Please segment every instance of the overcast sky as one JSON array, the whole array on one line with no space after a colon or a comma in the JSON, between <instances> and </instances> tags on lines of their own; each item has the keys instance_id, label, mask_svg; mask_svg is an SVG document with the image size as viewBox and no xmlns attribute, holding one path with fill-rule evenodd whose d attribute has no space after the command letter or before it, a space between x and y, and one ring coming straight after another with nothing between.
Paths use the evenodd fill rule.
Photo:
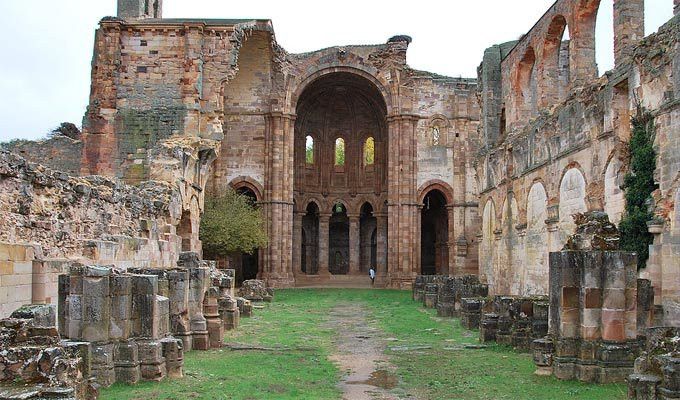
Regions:
<instances>
[{"instance_id":1,"label":"overcast sky","mask_svg":"<svg viewBox=\"0 0 680 400\"><path fill-rule=\"evenodd\" d=\"M237 1L212 0L164 0L164 16L169 18L186 17L229 18L268 18L273 20L277 40L287 51L295 53L315 50L335 45L384 43L390 36L406 33L414 38L408 52L408 62L412 67L451 76L476 77L476 69L481 61L484 49L494 44L512 40L527 32L554 0L488 0L460 1L344 0L340 2L265 0ZM101 17L116 14L116 0L0 0L0 108L0 142L15 138L37 139L64 120L80 125L88 101L94 32ZM602 0L610 5L598 20L598 49L598 61L601 71L611 68L611 1ZM646 32L651 33L672 16L672 0L646 0Z\"/></svg>"}]
</instances>

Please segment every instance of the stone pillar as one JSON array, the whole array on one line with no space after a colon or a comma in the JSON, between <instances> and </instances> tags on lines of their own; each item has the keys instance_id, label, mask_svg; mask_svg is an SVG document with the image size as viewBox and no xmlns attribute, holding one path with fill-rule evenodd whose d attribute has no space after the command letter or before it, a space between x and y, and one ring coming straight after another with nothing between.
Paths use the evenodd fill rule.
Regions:
<instances>
[{"instance_id":1,"label":"stone pillar","mask_svg":"<svg viewBox=\"0 0 680 400\"><path fill-rule=\"evenodd\" d=\"M302 232L303 218L306 213L303 212L294 211L293 228L293 262L292 267L294 276L301 273L302 257L306 256L302 254Z\"/></svg>"},{"instance_id":2,"label":"stone pillar","mask_svg":"<svg viewBox=\"0 0 680 400\"><path fill-rule=\"evenodd\" d=\"M351 214L349 216L349 274L352 275L360 274L360 253L361 249L360 232L360 219L359 215Z\"/></svg>"},{"instance_id":3,"label":"stone pillar","mask_svg":"<svg viewBox=\"0 0 680 400\"><path fill-rule=\"evenodd\" d=\"M678 15L676 14L680 13L680 0L674 0L674 15Z\"/></svg>"},{"instance_id":4,"label":"stone pillar","mask_svg":"<svg viewBox=\"0 0 680 400\"><path fill-rule=\"evenodd\" d=\"M172 334L182 340L184 350L189 352L192 348L192 340L188 308L189 298L189 275L187 270L174 270L168 272L170 307L170 330Z\"/></svg>"},{"instance_id":5,"label":"stone pillar","mask_svg":"<svg viewBox=\"0 0 680 400\"><path fill-rule=\"evenodd\" d=\"M613 8L614 28L614 45L615 63L616 67L629 62L635 44L644 37L644 0L614 0Z\"/></svg>"},{"instance_id":6,"label":"stone pillar","mask_svg":"<svg viewBox=\"0 0 680 400\"><path fill-rule=\"evenodd\" d=\"M329 213L319 213L319 229L318 252L318 275L330 275L329 268L329 225L331 214Z\"/></svg>"},{"instance_id":7,"label":"stone pillar","mask_svg":"<svg viewBox=\"0 0 680 400\"><path fill-rule=\"evenodd\" d=\"M93 342L106 342L109 338L110 310L110 296L109 279L111 272L110 268L90 267L85 267L82 277L82 340Z\"/></svg>"},{"instance_id":8,"label":"stone pillar","mask_svg":"<svg viewBox=\"0 0 680 400\"><path fill-rule=\"evenodd\" d=\"M265 135L265 178L264 199L261 203L267 227L267 232L270 242L263 252L264 269L258 275L272 287L284 287L291 286L294 282L292 267L293 247L293 174L294 170L293 155L294 140L293 135L295 116L277 112L273 112L266 116L267 128Z\"/></svg>"},{"instance_id":9,"label":"stone pillar","mask_svg":"<svg viewBox=\"0 0 680 400\"><path fill-rule=\"evenodd\" d=\"M41 261L33 260L32 265L32 304L47 304L46 291L47 277L46 273L47 265Z\"/></svg>"},{"instance_id":10,"label":"stone pillar","mask_svg":"<svg viewBox=\"0 0 680 400\"><path fill-rule=\"evenodd\" d=\"M384 214L375 214L376 220L376 280L378 285L385 286L387 278L387 216Z\"/></svg>"},{"instance_id":11,"label":"stone pillar","mask_svg":"<svg viewBox=\"0 0 680 400\"><path fill-rule=\"evenodd\" d=\"M448 252L447 256L448 260L446 266L445 275L455 276L461 273L464 267L464 259L462 266L456 255L456 237L458 234L456 228L460 212L452 205L446 205L447 213L447 222L448 226L447 230L448 234L448 246L447 248Z\"/></svg>"},{"instance_id":12,"label":"stone pillar","mask_svg":"<svg viewBox=\"0 0 680 400\"><path fill-rule=\"evenodd\" d=\"M115 170L114 164L118 161L112 155L117 145L117 139L115 133L115 117L117 113L117 79L121 56L120 41L122 20L107 20L101 22L95 36L94 52L97 56L93 60L92 81L97 83L92 85L90 96L90 104L97 105L88 109L84 118L82 139L83 143L82 152L81 175L97 174L112 175Z\"/></svg>"},{"instance_id":13,"label":"stone pillar","mask_svg":"<svg viewBox=\"0 0 680 400\"><path fill-rule=\"evenodd\" d=\"M418 241L416 237L418 212L417 193L417 160L416 125L419 119L416 115L400 114L388 116L388 134L390 139L388 143L388 200L387 209L389 221L388 232L388 239L391 244L388 249L388 257L391 285L398 288L405 288L410 286L415 278L418 261L416 259Z\"/></svg>"},{"instance_id":14,"label":"stone pillar","mask_svg":"<svg viewBox=\"0 0 680 400\"><path fill-rule=\"evenodd\" d=\"M600 2L592 2L581 7L579 19L577 26L570 26L570 32L571 36L569 53L570 81L572 87L579 87L597 76L597 68L595 50L595 29L597 13L597 6Z\"/></svg>"}]
</instances>

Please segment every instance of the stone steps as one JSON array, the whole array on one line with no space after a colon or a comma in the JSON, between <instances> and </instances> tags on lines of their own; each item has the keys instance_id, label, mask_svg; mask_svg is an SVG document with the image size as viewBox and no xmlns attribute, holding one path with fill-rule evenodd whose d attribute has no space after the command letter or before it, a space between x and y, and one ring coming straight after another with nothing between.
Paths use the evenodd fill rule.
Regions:
<instances>
[{"instance_id":1,"label":"stone steps","mask_svg":"<svg viewBox=\"0 0 680 400\"><path fill-rule=\"evenodd\" d=\"M367 275L299 275L295 277L295 287L298 288L370 288L372 287L370 279Z\"/></svg>"}]
</instances>

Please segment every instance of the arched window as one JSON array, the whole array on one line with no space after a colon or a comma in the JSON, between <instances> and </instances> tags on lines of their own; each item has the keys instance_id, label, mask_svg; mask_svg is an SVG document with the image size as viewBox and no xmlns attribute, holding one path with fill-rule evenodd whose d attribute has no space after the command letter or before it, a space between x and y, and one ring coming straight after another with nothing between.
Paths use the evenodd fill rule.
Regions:
<instances>
[{"instance_id":1,"label":"arched window","mask_svg":"<svg viewBox=\"0 0 680 400\"><path fill-rule=\"evenodd\" d=\"M344 166L345 164L345 144L344 139L340 138L337 138L335 142L335 165L338 166Z\"/></svg>"},{"instance_id":2,"label":"arched window","mask_svg":"<svg viewBox=\"0 0 680 400\"><path fill-rule=\"evenodd\" d=\"M374 138L372 137L368 137L365 142L364 147L364 161L365 165L373 165L375 161L375 145Z\"/></svg>"},{"instance_id":3,"label":"arched window","mask_svg":"<svg viewBox=\"0 0 680 400\"><path fill-rule=\"evenodd\" d=\"M438 146L440 145L441 137L441 131L439 126L435 126L433 127L432 128L432 145L434 146Z\"/></svg>"},{"instance_id":4,"label":"arched window","mask_svg":"<svg viewBox=\"0 0 680 400\"><path fill-rule=\"evenodd\" d=\"M306 164L314 164L314 140L312 136L308 135L307 137L306 135L305 152L305 156Z\"/></svg>"}]
</instances>

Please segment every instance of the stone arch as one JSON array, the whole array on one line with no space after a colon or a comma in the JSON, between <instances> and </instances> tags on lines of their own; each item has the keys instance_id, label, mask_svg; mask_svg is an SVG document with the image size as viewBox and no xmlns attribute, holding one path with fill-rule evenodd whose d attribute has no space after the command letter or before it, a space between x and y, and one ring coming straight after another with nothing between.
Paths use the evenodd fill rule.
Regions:
<instances>
[{"instance_id":1,"label":"stone arch","mask_svg":"<svg viewBox=\"0 0 680 400\"><path fill-rule=\"evenodd\" d=\"M516 68L516 75L514 81L515 116L516 121L524 120L532 117L536 113L537 83L535 70L536 64L536 55L533 47L529 46L526 50L522 58L519 62Z\"/></svg>"},{"instance_id":2,"label":"stone arch","mask_svg":"<svg viewBox=\"0 0 680 400\"><path fill-rule=\"evenodd\" d=\"M563 41L564 34L569 34L570 28L565 17L559 14L554 16L546 32L543 44L540 66L541 71L540 78L538 99L538 103L539 108L546 108L563 100L566 95L566 90L569 80L568 55L569 51L568 47L569 43ZM566 63L567 69L563 68Z\"/></svg>"},{"instance_id":3,"label":"stone arch","mask_svg":"<svg viewBox=\"0 0 680 400\"><path fill-rule=\"evenodd\" d=\"M251 190L255 195L258 202L263 201L263 196L264 190L261 184L254 179L250 177L246 176L240 176L230 180L229 187L235 190L242 188L247 188Z\"/></svg>"},{"instance_id":4,"label":"stone arch","mask_svg":"<svg viewBox=\"0 0 680 400\"><path fill-rule=\"evenodd\" d=\"M521 278L522 274L520 270L522 263L522 257L524 253L519 235L517 230L519 221L519 209L517 201L513 192L509 192L504 200L501 212L501 223L502 235L496 262L494 273L494 278L496 282L496 294L519 294L521 290Z\"/></svg>"},{"instance_id":5,"label":"stone arch","mask_svg":"<svg viewBox=\"0 0 680 400\"><path fill-rule=\"evenodd\" d=\"M443 190L447 188L440 183L435 183L425 187L421 194L420 235L420 273L424 275L449 275L449 246L453 245L450 237L448 209L447 205L452 201Z\"/></svg>"},{"instance_id":6,"label":"stone arch","mask_svg":"<svg viewBox=\"0 0 680 400\"><path fill-rule=\"evenodd\" d=\"M548 195L542 182L536 181L532 186L527 197L527 232L525 238L526 266L523 282L523 295L543 295L548 293L548 269L549 237L547 227L545 221L548 217Z\"/></svg>"},{"instance_id":7,"label":"stone arch","mask_svg":"<svg viewBox=\"0 0 680 400\"><path fill-rule=\"evenodd\" d=\"M435 190L439 190L444 196L446 200L446 204L449 205L453 204L453 190L451 186L447 183L441 180L437 179L429 180L422 184L418 190L418 200L419 204L422 204L426 196L430 191Z\"/></svg>"},{"instance_id":8,"label":"stone arch","mask_svg":"<svg viewBox=\"0 0 680 400\"><path fill-rule=\"evenodd\" d=\"M391 94L387 84L383 84L378 78L366 69L361 66L348 66L336 65L317 70L309 74L305 77L294 83L295 90L292 92L288 101L288 105L291 115L296 113L298 101L301 95L310 84L327 75L342 72L356 75L370 81L381 94L384 105L384 110L387 114L392 108L392 103Z\"/></svg>"},{"instance_id":9,"label":"stone arch","mask_svg":"<svg viewBox=\"0 0 680 400\"><path fill-rule=\"evenodd\" d=\"M572 216L573 214L587 211L586 198L586 181L585 176L577 166L573 166L564 173L560 182L559 197L559 214L560 240L561 244L565 244L569 235L573 234L575 227Z\"/></svg>"},{"instance_id":10,"label":"stone arch","mask_svg":"<svg viewBox=\"0 0 680 400\"><path fill-rule=\"evenodd\" d=\"M603 180L604 182L604 210L608 215L611 222L618 225L625 210L625 193L621 187L623 184L625 173L624 169L625 165L622 160L618 157L618 152L614 151L610 156L604 172Z\"/></svg>"},{"instance_id":11,"label":"stone arch","mask_svg":"<svg viewBox=\"0 0 680 400\"><path fill-rule=\"evenodd\" d=\"M479 248L480 280L490 285L490 292L495 294L495 281L493 272L494 268L495 253L496 209L493 198L488 198L485 204L482 214L482 236Z\"/></svg>"},{"instance_id":12,"label":"stone arch","mask_svg":"<svg viewBox=\"0 0 680 400\"><path fill-rule=\"evenodd\" d=\"M199 237L200 219L200 209L198 196L193 195L189 201L188 207L183 210L181 218L178 222L176 232L181 240L181 251L193 251L201 254L201 249Z\"/></svg>"},{"instance_id":13,"label":"stone arch","mask_svg":"<svg viewBox=\"0 0 680 400\"><path fill-rule=\"evenodd\" d=\"M351 203L344 199L340 197L336 197L331 201L329 201L326 205L325 209L320 209L321 212L328 212L332 213L334 209L335 205L339 203L342 204L345 209L347 213L351 213L352 208L351 207Z\"/></svg>"}]
</instances>

